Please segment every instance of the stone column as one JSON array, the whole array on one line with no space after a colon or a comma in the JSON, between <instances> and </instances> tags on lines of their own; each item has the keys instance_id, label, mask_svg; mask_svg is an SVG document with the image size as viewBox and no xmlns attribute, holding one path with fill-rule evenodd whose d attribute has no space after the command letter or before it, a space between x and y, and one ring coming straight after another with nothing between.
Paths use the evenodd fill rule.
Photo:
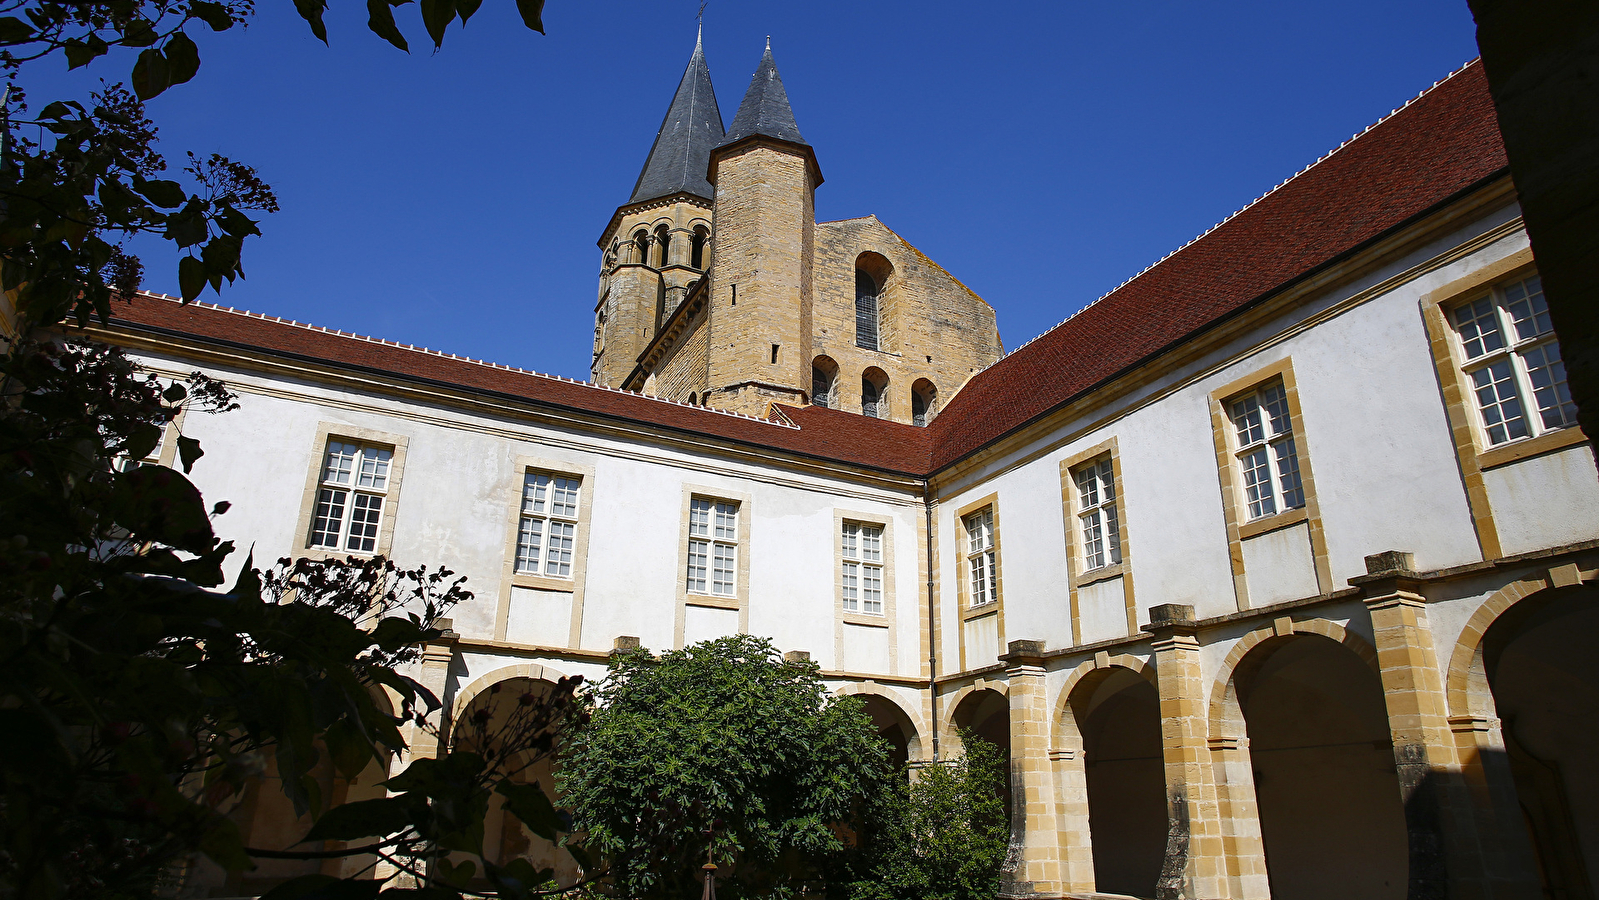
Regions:
<instances>
[{"instance_id":1,"label":"stone column","mask_svg":"<svg viewBox=\"0 0 1599 900\"><path fill-rule=\"evenodd\" d=\"M1165 860L1157 887L1158 900L1217 900L1228 896L1226 866L1211 756L1207 741L1206 695L1192 606L1169 604L1151 608L1151 622L1141 629L1152 634L1161 714L1164 770L1168 808L1168 839Z\"/></svg>"},{"instance_id":2,"label":"stone column","mask_svg":"<svg viewBox=\"0 0 1599 900\"><path fill-rule=\"evenodd\" d=\"M440 618L438 625L442 632L440 636L424 646L421 663L421 671L417 680L439 700L441 707L428 716L429 723L438 730L438 739L427 734L413 722L406 725L404 732L409 748L406 762L419 758L437 758L443 749L442 743L448 739L451 722L450 699L447 695L449 669L459 636L453 629L453 620Z\"/></svg>"},{"instance_id":3,"label":"stone column","mask_svg":"<svg viewBox=\"0 0 1599 900\"><path fill-rule=\"evenodd\" d=\"M1001 658L1007 668L1011 749L1012 828L1010 849L1001 894L1010 897L1061 897L1060 817L1050 755L1051 727L1045 677L1042 640L1010 640L1007 653Z\"/></svg>"},{"instance_id":4,"label":"stone column","mask_svg":"<svg viewBox=\"0 0 1599 900\"><path fill-rule=\"evenodd\" d=\"M1462 775L1442 677L1429 625L1425 598L1419 594L1409 552L1387 551L1366 557L1368 575L1350 580L1365 591L1364 601L1371 619L1398 777L1404 802L1410 858L1408 898L1499 898L1539 896L1530 860L1514 850L1523 841L1519 820L1514 833L1495 822L1494 803L1474 803Z\"/></svg>"}]
</instances>

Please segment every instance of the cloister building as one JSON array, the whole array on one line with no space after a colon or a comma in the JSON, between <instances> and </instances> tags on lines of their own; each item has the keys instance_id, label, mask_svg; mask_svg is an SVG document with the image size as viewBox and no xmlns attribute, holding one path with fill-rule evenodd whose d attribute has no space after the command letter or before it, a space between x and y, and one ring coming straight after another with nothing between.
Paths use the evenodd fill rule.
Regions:
<instances>
[{"instance_id":1,"label":"cloister building","mask_svg":"<svg viewBox=\"0 0 1599 900\"><path fill-rule=\"evenodd\" d=\"M922 765L958 754L962 728L1000 744L1009 756L1012 838L1005 892L1042 898L1101 893L1204 900L1594 897L1599 869L1599 658L1590 644L1599 633L1599 476L1574 412L1480 63L1469 64L1050 331L1004 353L990 306L874 217L815 223L820 156L802 137L769 48L726 130L697 46L634 190L602 230L592 381L575 381L229 308L146 294L94 330L166 377L203 369L239 393L240 410L181 423L207 449L193 476L208 498L233 501L218 530L263 558L379 553L463 572L475 593L416 671L457 719L493 684L603 676L614 647L672 648L743 631L815 660L837 693L859 695L903 760ZM267 789L239 812L251 845L300 836ZM279 862L213 889L219 897L254 891L315 864ZM537 839L495 819L490 853L549 855ZM381 772L338 790L370 793Z\"/></svg>"}]
</instances>

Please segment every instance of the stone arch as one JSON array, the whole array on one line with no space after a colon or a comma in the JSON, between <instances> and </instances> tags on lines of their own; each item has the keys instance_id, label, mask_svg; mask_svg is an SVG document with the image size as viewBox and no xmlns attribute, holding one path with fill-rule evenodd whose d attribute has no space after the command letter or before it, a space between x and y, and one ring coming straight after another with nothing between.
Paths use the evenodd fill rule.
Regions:
<instances>
[{"instance_id":1,"label":"stone arch","mask_svg":"<svg viewBox=\"0 0 1599 900\"><path fill-rule=\"evenodd\" d=\"M670 219L654 226L653 233L655 247L653 251L654 260L657 268L665 268L672 263L671 252L674 242Z\"/></svg>"},{"instance_id":2,"label":"stone arch","mask_svg":"<svg viewBox=\"0 0 1599 900\"><path fill-rule=\"evenodd\" d=\"M991 691L1003 697L1008 697L1008 685L1006 681L980 678L963 687L942 702L942 706L949 712L940 735L941 746L948 748L951 752L960 750L961 744L955 722L955 713L972 694L981 691Z\"/></svg>"},{"instance_id":3,"label":"stone arch","mask_svg":"<svg viewBox=\"0 0 1599 900\"><path fill-rule=\"evenodd\" d=\"M841 686L834 691L835 696L855 696L876 698L893 707L898 713L906 732L908 754L910 762L921 762L927 759L922 736L929 733L919 711L906 703L903 697L893 691L875 683L849 683Z\"/></svg>"},{"instance_id":4,"label":"stone arch","mask_svg":"<svg viewBox=\"0 0 1599 900\"><path fill-rule=\"evenodd\" d=\"M1155 668L1149 660L1128 653L1085 660L1068 675L1054 706L1050 754L1056 778L1056 794L1063 822L1062 835L1063 881L1069 891L1153 895L1167 843L1168 821L1161 744L1161 725ZM1096 694L1107 685L1113 691L1091 709Z\"/></svg>"},{"instance_id":5,"label":"stone arch","mask_svg":"<svg viewBox=\"0 0 1599 900\"><path fill-rule=\"evenodd\" d=\"M629 241L630 251L626 262L648 266L651 240L649 230L643 226L639 226L633 233Z\"/></svg>"},{"instance_id":6,"label":"stone arch","mask_svg":"<svg viewBox=\"0 0 1599 900\"><path fill-rule=\"evenodd\" d=\"M449 721L454 722L463 710L480 694L496 683L518 678L555 683L565 676L557 670L541 664L526 663L503 667L492 671L472 681L465 687L457 690L450 706L451 714Z\"/></svg>"},{"instance_id":7,"label":"stone arch","mask_svg":"<svg viewBox=\"0 0 1599 900\"><path fill-rule=\"evenodd\" d=\"M916 380L911 387L912 413L912 425L923 426L929 424L937 413L938 393L937 388L931 380L924 377Z\"/></svg>"},{"instance_id":8,"label":"stone arch","mask_svg":"<svg viewBox=\"0 0 1599 900\"><path fill-rule=\"evenodd\" d=\"M1276 624L1255 629L1241 637L1225 657L1212 687L1209 708L1209 732L1212 738L1229 734L1228 703L1237 704L1233 692L1234 677L1241 662L1259 644L1277 637L1286 637L1292 634L1310 634L1319 635L1341 644L1355 653L1380 677L1380 670L1375 649L1361 636L1330 620L1318 618L1303 620L1293 620L1289 629L1283 630ZM1242 726L1241 717L1236 724Z\"/></svg>"},{"instance_id":9,"label":"stone arch","mask_svg":"<svg viewBox=\"0 0 1599 900\"><path fill-rule=\"evenodd\" d=\"M1481 603L1465 625L1456 641L1447 669L1446 688L1449 714L1453 717L1488 715L1492 705L1482 657L1484 636L1496 620L1519 601L1546 588L1549 582L1542 577L1534 576L1512 582L1491 595Z\"/></svg>"},{"instance_id":10,"label":"stone arch","mask_svg":"<svg viewBox=\"0 0 1599 900\"><path fill-rule=\"evenodd\" d=\"M887 350L893 346L892 311L889 307L890 291L894 270L892 263L881 254L874 251L865 251L858 255L855 262L855 297L856 346L870 350Z\"/></svg>"}]
</instances>

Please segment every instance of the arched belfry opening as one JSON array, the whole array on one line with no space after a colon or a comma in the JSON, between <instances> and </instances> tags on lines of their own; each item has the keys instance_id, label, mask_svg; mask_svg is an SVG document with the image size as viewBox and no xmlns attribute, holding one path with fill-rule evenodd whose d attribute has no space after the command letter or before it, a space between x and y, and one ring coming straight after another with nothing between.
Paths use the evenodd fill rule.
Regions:
<instances>
[{"instance_id":1,"label":"arched belfry opening","mask_svg":"<svg viewBox=\"0 0 1599 900\"><path fill-rule=\"evenodd\" d=\"M881 369L874 366L863 371L861 382L861 410L863 415L876 418L889 418L887 394L889 383L888 375Z\"/></svg>"},{"instance_id":2,"label":"arched belfry opening","mask_svg":"<svg viewBox=\"0 0 1599 900\"><path fill-rule=\"evenodd\" d=\"M936 412L937 396L937 389L931 381L925 378L920 378L914 382L911 389L912 411L912 424L923 428L930 423Z\"/></svg>"},{"instance_id":3,"label":"arched belfry opening","mask_svg":"<svg viewBox=\"0 0 1599 900\"><path fill-rule=\"evenodd\" d=\"M649 265L650 243L650 238L647 230L641 229L634 233L633 242L633 255L632 262L645 265Z\"/></svg>"},{"instance_id":4,"label":"arched belfry opening","mask_svg":"<svg viewBox=\"0 0 1599 900\"><path fill-rule=\"evenodd\" d=\"M709 236L709 230L703 225L697 225L693 230L690 240L691 244L691 267L697 270L702 270L706 267Z\"/></svg>"},{"instance_id":5,"label":"arched belfry opening","mask_svg":"<svg viewBox=\"0 0 1599 900\"><path fill-rule=\"evenodd\" d=\"M1491 690L1491 708L1476 711L1498 719L1504 749L1485 752L1481 765L1507 775L1514 785L1520 821L1527 833L1545 897L1591 900L1599 895L1599 778L1593 763L1593 748L1599 744L1599 659L1592 651L1592 636L1599 633L1599 589L1581 585L1540 591L1521 600L1493 621L1483 636L1475 673Z\"/></svg>"},{"instance_id":6,"label":"arched belfry opening","mask_svg":"<svg viewBox=\"0 0 1599 900\"><path fill-rule=\"evenodd\" d=\"M1243 657L1233 674L1226 698L1228 729L1243 723L1270 889L1273 900L1344 900L1351 897L1397 900L1407 897L1409 858L1406 818L1396 769L1382 685L1373 664L1345 644L1317 634L1297 633L1260 642Z\"/></svg>"},{"instance_id":7,"label":"arched belfry opening","mask_svg":"<svg viewBox=\"0 0 1599 900\"><path fill-rule=\"evenodd\" d=\"M828 408L835 408L837 403L836 394L839 366L833 359L826 355L819 355L813 360L812 373L811 400L812 404Z\"/></svg>"},{"instance_id":8,"label":"arched belfry opening","mask_svg":"<svg viewBox=\"0 0 1599 900\"><path fill-rule=\"evenodd\" d=\"M663 224L657 227L655 231L655 267L664 268L671 264L672 234L668 226Z\"/></svg>"}]
</instances>

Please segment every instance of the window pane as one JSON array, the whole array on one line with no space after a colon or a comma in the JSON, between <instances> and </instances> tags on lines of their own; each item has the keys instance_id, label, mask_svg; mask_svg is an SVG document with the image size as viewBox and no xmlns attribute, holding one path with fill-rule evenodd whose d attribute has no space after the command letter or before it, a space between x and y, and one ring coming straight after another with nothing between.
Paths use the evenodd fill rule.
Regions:
<instances>
[{"instance_id":1,"label":"window pane","mask_svg":"<svg viewBox=\"0 0 1599 900\"><path fill-rule=\"evenodd\" d=\"M992 510L987 510L971 517L966 520L970 552L986 549L992 545Z\"/></svg>"},{"instance_id":2,"label":"window pane","mask_svg":"<svg viewBox=\"0 0 1599 900\"><path fill-rule=\"evenodd\" d=\"M1454 311L1455 324L1467 359L1474 359L1505 346L1492 298L1485 297L1474 302L1457 307Z\"/></svg>"},{"instance_id":3,"label":"window pane","mask_svg":"<svg viewBox=\"0 0 1599 900\"><path fill-rule=\"evenodd\" d=\"M691 501L689 527L691 536L702 537L709 537L709 525L711 501L704 499L696 498Z\"/></svg>"},{"instance_id":4,"label":"window pane","mask_svg":"<svg viewBox=\"0 0 1599 900\"><path fill-rule=\"evenodd\" d=\"M380 523L383 498L377 495L361 493L356 493L351 514L349 534L345 545L348 550L360 552L372 552L375 547L375 542Z\"/></svg>"},{"instance_id":5,"label":"window pane","mask_svg":"<svg viewBox=\"0 0 1599 900\"><path fill-rule=\"evenodd\" d=\"M730 544L717 543L713 545L714 560L712 593L731 596L734 592L734 570L736 559L736 547Z\"/></svg>"},{"instance_id":6,"label":"window pane","mask_svg":"<svg viewBox=\"0 0 1599 900\"><path fill-rule=\"evenodd\" d=\"M358 449L356 445L335 441L329 441L327 456L322 479L324 482L349 486L355 458Z\"/></svg>"},{"instance_id":7,"label":"window pane","mask_svg":"<svg viewBox=\"0 0 1599 900\"><path fill-rule=\"evenodd\" d=\"M1098 466L1098 477L1101 484L1104 496L1106 501L1113 501L1116 497L1113 465L1111 460L1107 458L1100 462Z\"/></svg>"},{"instance_id":8,"label":"window pane","mask_svg":"<svg viewBox=\"0 0 1599 900\"><path fill-rule=\"evenodd\" d=\"M856 611L858 607L858 587L860 564L853 562L847 562L843 565L842 580L842 596L843 608L847 611Z\"/></svg>"},{"instance_id":9,"label":"window pane","mask_svg":"<svg viewBox=\"0 0 1599 900\"><path fill-rule=\"evenodd\" d=\"M862 611L869 614L882 615L882 568L874 566L862 566Z\"/></svg>"},{"instance_id":10,"label":"window pane","mask_svg":"<svg viewBox=\"0 0 1599 900\"><path fill-rule=\"evenodd\" d=\"M546 506L550 476L540 473L529 473L525 475L522 508L523 514L543 515L546 511Z\"/></svg>"},{"instance_id":11,"label":"window pane","mask_svg":"<svg viewBox=\"0 0 1599 900\"><path fill-rule=\"evenodd\" d=\"M1099 505L1099 481L1096 468L1091 466L1080 470L1076 474L1076 479L1079 490L1079 501L1084 508Z\"/></svg>"},{"instance_id":12,"label":"window pane","mask_svg":"<svg viewBox=\"0 0 1599 900\"><path fill-rule=\"evenodd\" d=\"M988 580L984 571L986 556L980 553L970 558L971 592L972 596L971 603L974 607L988 602L990 598L988 591Z\"/></svg>"},{"instance_id":13,"label":"window pane","mask_svg":"<svg viewBox=\"0 0 1599 900\"><path fill-rule=\"evenodd\" d=\"M859 559L859 525L851 522L844 522L842 528L842 552L845 559Z\"/></svg>"},{"instance_id":14,"label":"window pane","mask_svg":"<svg viewBox=\"0 0 1599 900\"><path fill-rule=\"evenodd\" d=\"M689 541L687 576L687 590L703 593L707 593L707 581L709 558L709 543L704 541Z\"/></svg>"},{"instance_id":15,"label":"window pane","mask_svg":"<svg viewBox=\"0 0 1599 900\"><path fill-rule=\"evenodd\" d=\"M1084 566L1086 570L1096 569L1106 565L1104 550L1102 515L1100 509L1095 509L1081 516L1084 553Z\"/></svg>"},{"instance_id":16,"label":"window pane","mask_svg":"<svg viewBox=\"0 0 1599 900\"><path fill-rule=\"evenodd\" d=\"M313 546L332 549L337 549L345 511L347 491L322 488L319 493L313 523L311 542Z\"/></svg>"},{"instance_id":17,"label":"window pane","mask_svg":"<svg viewBox=\"0 0 1599 900\"><path fill-rule=\"evenodd\" d=\"M734 540L737 536L737 505L719 501L715 505L715 537L719 539Z\"/></svg>"},{"instance_id":18,"label":"window pane","mask_svg":"<svg viewBox=\"0 0 1599 900\"><path fill-rule=\"evenodd\" d=\"M1551 342L1532 349L1524 354L1529 379L1533 387L1534 398L1543 426L1548 429L1566 427L1576 424L1576 410L1571 398L1565 371L1558 344Z\"/></svg>"},{"instance_id":19,"label":"window pane","mask_svg":"<svg viewBox=\"0 0 1599 900\"><path fill-rule=\"evenodd\" d=\"M875 526L861 526L860 532L862 545L861 547L862 559L871 562L880 562L882 558L881 546L882 542L882 528Z\"/></svg>"},{"instance_id":20,"label":"window pane","mask_svg":"<svg viewBox=\"0 0 1599 900\"><path fill-rule=\"evenodd\" d=\"M994 551L990 550L984 554L988 585L988 598L992 601L997 601L997 569Z\"/></svg>"},{"instance_id":21,"label":"window pane","mask_svg":"<svg viewBox=\"0 0 1599 900\"><path fill-rule=\"evenodd\" d=\"M518 573L534 574L538 572L541 554L544 520L530 517L523 517L519 524L515 567Z\"/></svg>"},{"instance_id":22,"label":"window pane","mask_svg":"<svg viewBox=\"0 0 1599 900\"><path fill-rule=\"evenodd\" d=\"M1529 435L1528 427L1514 382L1511 360L1501 359L1493 363L1470 372L1485 428L1491 444L1497 444Z\"/></svg>"},{"instance_id":23,"label":"window pane","mask_svg":"<svg viewBox=\"0 0 1599 900\"><path fill-rule=\"evenodd\" d=\"M1121 549L1119 531L1119 522L1117 508L1113 502L1103 507L1106 514L1106 537L1109 550L1109 564L1115 564L1121 562Z\"/></svg>"},{"instance_id":24,"label":"window pane","mask_svg":"<svg viewBox=\"0 0 1599 900\"><path fill-rule=\"evenodd\" d=\"M1252 395L1232 403L1232 417L1237 433L1237 439L1240 446L1247 446L1264 440L1265 434L1257 398Z\"/></svg>"},{"instance_id":25,"label":"window pane","mask_svg":"<svg viewBox=\"0 0 1599 900\"><path fill-rule=\"evenodd\" d=\"M575 537L575 525L569 522L551 521L548 525L548 539L546 549L546 561L545 574L560 577L570 577L573 549Z\"/></svg>"},{"instance_id":26,"label":"window pane","mask_svg":"<svg viewBox=\"0 0 1599 900\"><path fill-rule=\"evenodd\" d=\"M367 447L361 451L358 486L378 490L385 490L392 450Z\"/></svg>"},{"instance_id":27,"label":"window pane","mask_svg":"<svg viewBox=\"0 0 1599 900\"><path fill-rule=\"evenodd\" d=\"M1271 487L1271 475L1266 448L1262 448L1240 456L1240 464L1242 469L1250 518L1256 518L1275 513L1276 507Z\"/></svg>"},{"instance_id":28,"label":"window pane","mask_svg":"<svg viewBox=\"0 0 1599 900\"><path fill-rule=\"evenodd\" d=\"M1274 445L1282 500L1283 509L1292 509L1303 507L1305 503L1297 454L1297 449L1294 441L1291 437Z\"/></svg>"},{"instance_id":29,"label":"window pane","mask_svg":"<svg viewBox=\"0 0 1599 900\"><path fill-rule=\"evenodd\" d=\"M1541 286L1541 279L1535 276L1510 285L1504 289L1506 301L1506 309L1512 320L1518 340L1524 340L1548 333L1553 330Z\"/></svg>"},{"instance_id":30,"label":"window pane","mask_svg":"<svg viewBox=\"0 0 1599 900\"><path fill-rule=\"evenodd\" d=\"M552 479L551 506L551 515L575 519L578 513L579 483L578 479L557 476Z\"/></svg>"},{"instance_id":31,"label":"window pane","mask_svg":"<svg viewBox=\"0 0 1599 900\"><path fill-rule=\"evenodd\" d=\"M1275 384L1262 390L1262 397L1269 420L1272 436L1290 433L1290 418L1285 389L1282 384Z\"/></svg>"}]
</instances>

